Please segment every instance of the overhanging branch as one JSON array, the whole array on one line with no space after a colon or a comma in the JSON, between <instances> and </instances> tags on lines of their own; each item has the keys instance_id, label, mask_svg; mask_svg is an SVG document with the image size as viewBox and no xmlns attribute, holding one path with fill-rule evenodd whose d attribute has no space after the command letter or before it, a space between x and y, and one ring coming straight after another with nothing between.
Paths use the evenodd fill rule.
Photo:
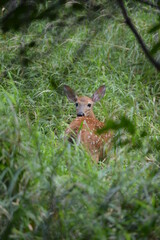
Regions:
<instances>
[{"instance_id":1,"label":"overhanging branch","mask_svg":"<svg viewBox=\"0 0 160 240\"><path fill-rule=\"evenodd\" d=\"M131 20L131 19L128 15L125 7L124 4L123 0L117 0L118 3L122 11L122 13L126 23L134 34L137 40L146 56L155 68L159 71L160 71L160 63L155 60L151 55L145 44L143 40L137 31L134 25Z\"/></svg>"}]
</instances>

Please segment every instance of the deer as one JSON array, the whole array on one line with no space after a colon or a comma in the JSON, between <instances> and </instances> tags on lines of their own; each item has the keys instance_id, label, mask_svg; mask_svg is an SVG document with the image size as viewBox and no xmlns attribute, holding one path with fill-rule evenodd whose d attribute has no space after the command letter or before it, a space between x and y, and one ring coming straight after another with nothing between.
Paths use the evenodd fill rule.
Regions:
<instances>
[{"instance_id":1,"label":"deer","mask_svg":"<svg viewBox=\"0 0 160 240\"><path fill-rule=\"evenodd\" d=\"M100 100L105 94L106 89L105 85L100 86L95 92L92 96L91 98L86 96L77 96L73 89L68 86L69 85L64 85L64 92L69 101L75 104L77 117L71 122L65 132L65 139L67 138L69 142L73 142L73 138L76 141L77 145L82 144L91 156L93 160L98 164L99 160L104 159L104 151L105 145L106 145L110 146L112 137L112 133L110 132L104 133L100 135L96 131L104 127L104 123L100 121L96 118L94 114L93 109L94 104Z\"/></svg>"}]
</instances>

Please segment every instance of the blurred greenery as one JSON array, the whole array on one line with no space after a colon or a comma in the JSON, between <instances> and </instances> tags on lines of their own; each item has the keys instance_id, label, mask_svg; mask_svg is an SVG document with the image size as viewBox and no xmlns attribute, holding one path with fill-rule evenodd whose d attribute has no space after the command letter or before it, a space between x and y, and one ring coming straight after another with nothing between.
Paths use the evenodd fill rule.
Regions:
<instances>
[{"instance_id":1,"label":"blurred greenery","mask_svg":"<svg viewBox=\"0 0 160 240\"><path fill-rule=\"evenodd\" d=\"M116 4L106 1L104 9L102 1L86 1L88 10L72 11L70 5L59 9L59 17L49 21L45 18L38 19L31 22L32 14L28 16L28 22L16 30L10 28L0 34L0 115L1 119L0 132L0 239L103 239L143 239L158 240L160 235L160 195L159 191L160 179L159 171L160 153L160 81L159 74L148 62L130 30L126 27L123 17ZM105 161L95 164L82 146L70 145L63 141L65 129L75 116L74 106L67 100L63 93L63 84L67 84L74 88L77 93L92 96L93 92L102 84L106 84L106 95L94 108L95 115L100 120L105 122L105 132L111 129L114 133L113 146L108 152ZM127 4L127 9L134 23L148 46L154 46L157 42L157 33L148 34L148 30L157 23L157 11L148 6L144 5L140 9L132 2ZM56 2L48 1L43 3L37 2L37 16L47 11L49 4L53 4L53 10ZM2 18L8 22L13 18Z\"/></svg>"},{"instance_id":2,"label":"blurred greenery","mask_svg":"<svg viewBox=\"0 0 160 240\"><path fill-rule=\"evenodd\" d=\"M91 0L82 1L82 0L77 1L71 0L57 0L53 1L45 0L40 1L38 0L27 0L29 1L21 0L4 0L0 2L0 7L2 7L0 23L0 27L4 33L10 30L18 31L21 30L25 31L27 27L35 21L40 20L54 21L59 20L61 25L66 25L65 20L70 19L71 15L75 17L75 23L83 21L86 19L93 21L99 15L103 14L109 6L113 10L110 12L108 12L109 16L113 18L115 16L116 10L120 8L124 16L124 20L130 29L134 34L141 47L151 64L160 72L160 64L157 56L153 57L152 55L159 55L160 43L157 35L155 42L150 49L146 45L145 41L138 32L127 12L127 6L133 6L136 8L140 5L144 6L144 11L147 4L148 9L153 7L153 10L157 16L157 21L152 25L148 31L149 34L153 34L159 35L160 21L159 13L160 11L159 5L159 1L155 0L150 1L146 0L142 1L136 0L138 1L127 0L129 1L117 0L112 1L108 0L107 1L101 0L97 1ZM28 65L28 59L25 59L22 63ZM80 16L76 14L79 12Z\"/></svg>"}]
</instances>

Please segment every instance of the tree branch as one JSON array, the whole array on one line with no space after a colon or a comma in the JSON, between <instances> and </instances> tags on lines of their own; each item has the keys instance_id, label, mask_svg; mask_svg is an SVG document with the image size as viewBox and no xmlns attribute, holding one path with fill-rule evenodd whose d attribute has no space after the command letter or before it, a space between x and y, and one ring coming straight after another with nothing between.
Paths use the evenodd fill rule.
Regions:
<instances>
[{"instance_id":1,"label":"tree branch","mask_svg":"<svg viewBox=\"0 0 160 240\"><path fill-rule=\"evenodd\" d=\"M124 5L123 0L117 0L118 3L122 11L123 16L126 22L126 23L134 34L137 40L146 56L155 68L159 71L160 71L160 63L155 60L151 55L144 42L143 41L143 40L139 34L138 33L129 16L128 15Z\"/></svg>"},{"instance_id":2,"label":"tree branch","mask_svg":"<svg viewBox=\"0 0 160 240\"><path fill-rule=\"evenodd\" d=\"M140 3L145 4L154 8L158 10L160 10L160 7L159 6L155 4L150 1L146 0L135 0Z\"/></svg>"}]
</instances>

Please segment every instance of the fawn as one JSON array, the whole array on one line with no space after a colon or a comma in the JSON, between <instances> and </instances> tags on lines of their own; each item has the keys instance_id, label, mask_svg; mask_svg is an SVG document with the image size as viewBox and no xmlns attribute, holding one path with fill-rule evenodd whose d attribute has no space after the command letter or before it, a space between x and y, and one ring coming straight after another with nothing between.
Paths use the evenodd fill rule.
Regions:
<instances>
[{"instance_id":1,"label":"fawn","mask_svg":"<svg viewBox=\"0 0 160 240\"><path fill-rule=\"evenodd\" d=\"M90 98L86 96L80 96L78 97L75 93L69 86L65 85L64 86L64 91L69 101L75 103L76 108L77 116L70 124L68 128L66 129L65 134L69 141L72 141L72 137L76 140L77 144L82 143L82 144L88 151L90 153L92 158L97 162L104 157L104 146L107 142L109 145L112 135L111 131L106 134L97 135L97 130L103 127L104 125L105 124L96 119L94 114L93 111L93 107L94 103L98 101L104 96L105 92L106 89L104 85L100 87L99 88L93 95L91 98Z\"/></svg>"}]
</instances>

